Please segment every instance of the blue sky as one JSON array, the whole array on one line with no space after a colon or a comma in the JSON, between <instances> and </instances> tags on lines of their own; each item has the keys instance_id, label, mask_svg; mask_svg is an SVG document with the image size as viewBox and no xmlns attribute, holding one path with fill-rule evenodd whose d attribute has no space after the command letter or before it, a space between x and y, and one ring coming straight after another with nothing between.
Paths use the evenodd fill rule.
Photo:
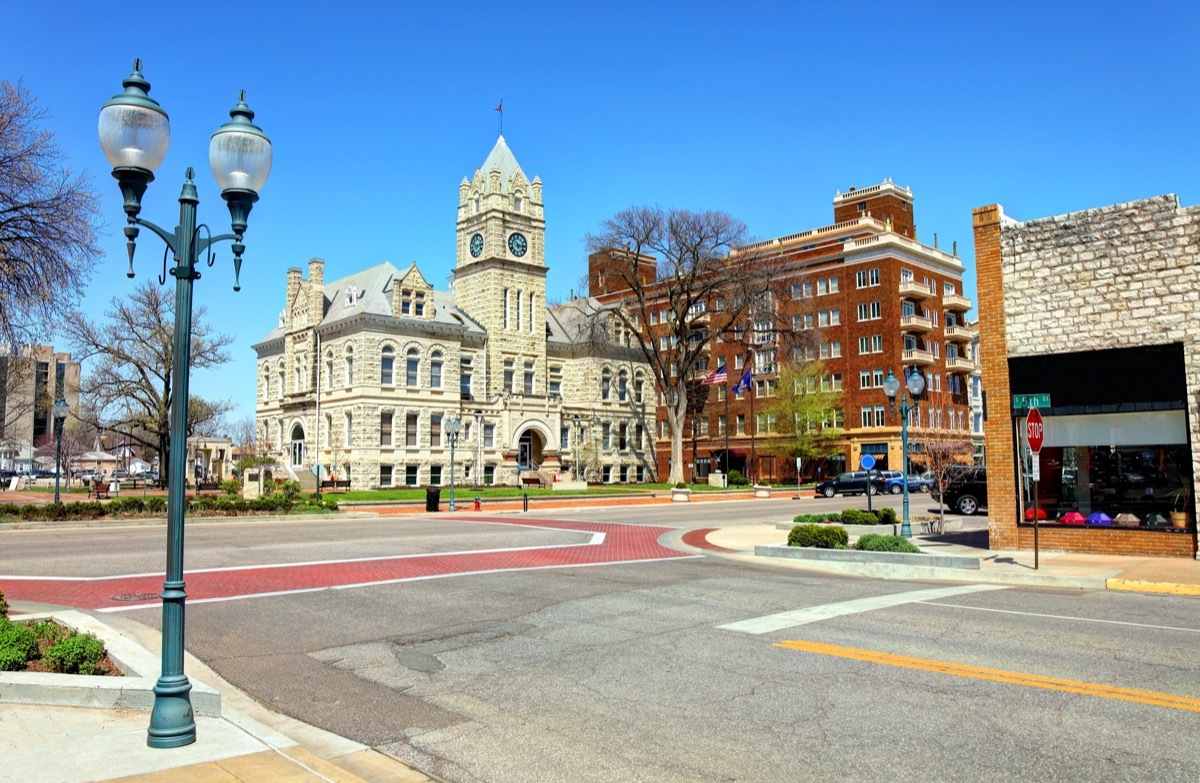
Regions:
<instances>
[{"instance_id":1,"label":"blue sky","mask_svg":"<svg viewBox=\"0 0 1200 783\"><path fill-rule=\"evenodd\" d=\"M0 77L22 80L52 114L49 124L73 168L90 170L104 201L106 259L95 269L84 309L93 314L159 269L162 247L144 231L132 282L126 279L120 198L96 139L96 114L140 56L154 96L171 115L172 146L145 199L144 218L173 227L183 170L197 168L201 219L225 232L229 219L207 166L207 141L243 88L274 146L274 169L249 222L241 292L234 295L228 249L196 285L196 301L218 327L236 337L229 366L193 376L194 393L233 399L239 417L253 414L255 342L272 328L283 305L285 270L323 256L329 280L387 259L398 265L413 261L442 289L453 265L457 185L480 165L497 137L496 103L504 98L504 135L527 175L545 182L550 294L564 298L585 272L584 235L618 210L640 203L727 211L744 220L755 237L768 238L830 223L835 191L875 184L887 177L914 190L919 239L949 248L955 239L968 268L966 294L974 296L971 208L997 201L1020 220L1172 192L1186 205L1200 202L1200 69L1194 44L1200 16L1196 3L708 3L365 3L348 0L337 4L291 2L116 5L77 2L8 4Z\"/></svg>"}]
</instances>

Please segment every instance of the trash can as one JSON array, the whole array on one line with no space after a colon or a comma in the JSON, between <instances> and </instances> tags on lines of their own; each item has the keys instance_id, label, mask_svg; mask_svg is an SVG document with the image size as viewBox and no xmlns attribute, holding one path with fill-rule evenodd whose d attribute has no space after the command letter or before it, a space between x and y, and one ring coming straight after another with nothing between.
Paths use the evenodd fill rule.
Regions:
<instances>
[{"instance_id":1,"label":"trash can","mask_svg":"<svg viewBox=\"0 0 1200 783\"><path fill-rule=\"evenodd\" d=\"M438 512L440 501L440 487L436 486L428 486L426 490L426 512Z\"/></svg>"}]
</instances>

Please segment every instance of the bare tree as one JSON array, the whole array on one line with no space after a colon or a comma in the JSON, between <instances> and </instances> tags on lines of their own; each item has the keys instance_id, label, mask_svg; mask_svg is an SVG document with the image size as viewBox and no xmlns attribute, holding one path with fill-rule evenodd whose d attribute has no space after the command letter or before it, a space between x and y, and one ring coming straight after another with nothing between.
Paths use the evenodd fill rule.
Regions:
<instances>
[{"instance_id":1,"label":"bare tree","mask_svg":"<svg viewBox=\"0 0 1200 783\"><path fill-rule=\"evenodd\" d=\"M0 80L0 340L16 347L44 340L72 311L102 253L98 244L99 204L88 175L73 173L66 165L52 133L39 126L49 115L21 84Z\"/></svg>"},{"instance_id":2,"label":"bare tree","mask_svg":"<svg viewBox=\"0 0 1200 783\"><path fill-rule=\"evenodd\" d=\"M81 380L80 422L95 429L111 432L160 454L161 475L169 475L170 411L173 387L174 292L157 286L149 279L125 299L112 299L103 324L92 323L80 312L61 325L80 361L94 359L91 373ZM233 342L230 336L219 334L203 321L204 309L200 307L193 316L190 364L193 371L219 366L230 359L225 349ZM224 416L233 406L227 401L210 401L193 396L189 401L187 435L223 427Z\"/></svg>"},{"instance_id":3,"label":"bare tree","mask_svg":"<svg viewBox=\"0 0 1200 783\"><path fill-rule=\"evenodd\" d=\"M634 341L647 361L664 400L671 447L670 484L684 481L683 441L688 408L687 382L715 339L737 324L755 299L761 296L767 285L757 253L737 250L748 242L746 225L722 211L665 210L660 207L637 207L623 211L603 222L598 233L587 235L586 244L591 255L591 280L604 279L604 290L621 293L624 306L613 311L620 326Z\"/></svg>"},{"instance_id":4,"label":"bare tree","mask_svg":"<svg viewBox=\"0 0 1200 783\"><path fill-rule=\"evenodd\" d=\"M944 392L934 391L926 394L920 404L926 425L914 428L910 423L909 437L910 453L910 473L914 465L918 465L931 474L930 480L940 487L944 487L953 471L971 463L974 447L969 430L957 429L947 426L950 422L941 420L948 411L947 406L951 399ZM944 528L945 504L938 503L939 519Z\"/></svg>"}]
</instances>

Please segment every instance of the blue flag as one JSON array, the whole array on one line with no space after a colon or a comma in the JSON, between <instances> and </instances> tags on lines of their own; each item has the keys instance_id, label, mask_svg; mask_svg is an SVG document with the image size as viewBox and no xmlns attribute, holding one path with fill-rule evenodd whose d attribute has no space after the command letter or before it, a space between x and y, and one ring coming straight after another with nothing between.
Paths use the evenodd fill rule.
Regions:
<instances>
[{"instance_id":1,"label":"blue flag","mask_svg":"<svg viewBox=\"0 0 1200 783\"><path fill-rule=\"evenodd\" d=\"M742 377L733 388L733 394L737 395L745 391L748 391L751 385L752 371L750 367L747 367Z\"/></svg>"}]
</instances>

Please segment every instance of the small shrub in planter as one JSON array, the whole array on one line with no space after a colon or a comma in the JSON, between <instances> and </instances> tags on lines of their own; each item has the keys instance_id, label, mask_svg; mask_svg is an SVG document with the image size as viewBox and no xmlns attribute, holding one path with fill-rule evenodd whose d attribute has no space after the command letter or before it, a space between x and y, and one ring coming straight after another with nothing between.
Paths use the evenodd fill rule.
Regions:
<instances>
[{"instance_id":1,"label":"small shrub in planter","mask_svg":"<svg viewBox=\"0 0 1200 783\"><path fill-rule=\"evenodd\" d=\"M235 478L231 478L222 482L219 487L221 492L229 496L239 496L241 493L241 486L239 481Z\"/></svg>"},{"instance_id":2,"label":"small shrub in planter","mask_svg":"<svg viewBox=\"0 0 1200 783\"><path fill-rule=\"evenodd\" d=\"M801 524L794 527L790 532L788 538L788 545L796 547L811 547L833 549L845 549L849 539L847 531L842 526L826 526L811 524Z\"/></svg>"},{"instance_id":3,"label":"small shrub in planter","mask_svg":"<svg viewBox=\"0 0 1200 783\"><path fill-rule=\"evenodd\" d=\"M6 618L8 612L9 606L5 600L3 591L0 591L0 618Z\"/></svg>"},{"instance_id":4,"label":"small shrub in planter","mask_svg":"<svg viewBox=\"0 0 1200 783\"><path fill-rule=\"evenodd\" d=\"M161 514L166 512L167 504L167 499L160 496L150 497L145 500L145 511L148 513Z\"/></svg>"},{"instance_id":5,"label":"small shrub in planter","mask_svg":"<svg viewBox=\"0 0 1200 783\"><path fill-rule=\"evenodd\" d=\"M677 482L674 486L675 489L686 489L688 488L686 483L681 481Z\"/></svg>"},{"instance_id":6,"label":"small shrub in planter","mask_svg":"<svg viewBox=\"0 0 1200 783\"><path fill-rule=\"evenodd\" d=\"M895 524L897 520L896 512L894 508L888 507L884 507L876 511L880 524L891 525Z\"/></svg>"},{"instance_id":7,"label":"small shrub in planter","mask_svg":"<svg viewBox=\"0 0 1200 783\"><path fill-rule=\"evenodd\" d=\"M50 647L43 653L42 660L54 671L64 673L75 673L88 675L95 673L96 665L105 654L104 644L93 634L86 633L69 636Z\"/></svg>"},{"instance_id":8,"label":"small shrub in planter","mask_svg":"<svg viewBox=\"0 0 1200 783\"><path fill-rule=\"evenodd\" d=\"M806 524L823 523L838 522L842 521L840 512L830 512L819 514L805 514L797 515L793 521L797 524Z\"/></svg>"},{"instance_id":9,"label":"small shrub in planter","mask_svg":"<svg viewBox=\"0 0 1200 783\"><path fill-rule=\"evenodd\" d=\"M23 669L27 661L36 656L37 650L37 640L34 634L29 628L22 624L12 622L5 617L0 620L0 671L18 671Z\"/></svg>"},{"instance_id":10,"label":"small shrub in planter","mask_svg":"<svg viewBox=\"0 0 1200 783\"><path fill-rule=\"evenodd\" d=\"M142 498L134 497L119 497L110 501L107 511L109 515L130 515L143 513L145 509L145 505Z\"/></svg>"},{"instance_id":11,"label":"small shrub in planter","mask_svg":"<svg viewBox=\"0 0 1200 783\"><path fill-rule=\"evenodd\" d=\"M728 484L731 486L747 486L751 482L739 471L735 469L728 472Z\"/></svg>"},{"instance_id":12,"label":"small shrub in planter","mask_svg":"<svg viewBox=\"0 0 1200 783\"><path fill-rule=\"evenodd\" d=\"M871 525L875 525L879 523L879 519L875 513L857 509L847 509L842 512L840 521L844 524Z\"/></svg>"},{"instance_id":13,"label":"small shrub in planter","mask_svg":"<svg viewBox=\"0 0 1200 783\"><path fill-rule=\"evenodd\" d=\"M857 550L883 552L920 553L920 549L902 536L869 534L860 537L853 548Z\"/></svg>"}]
</instances>

